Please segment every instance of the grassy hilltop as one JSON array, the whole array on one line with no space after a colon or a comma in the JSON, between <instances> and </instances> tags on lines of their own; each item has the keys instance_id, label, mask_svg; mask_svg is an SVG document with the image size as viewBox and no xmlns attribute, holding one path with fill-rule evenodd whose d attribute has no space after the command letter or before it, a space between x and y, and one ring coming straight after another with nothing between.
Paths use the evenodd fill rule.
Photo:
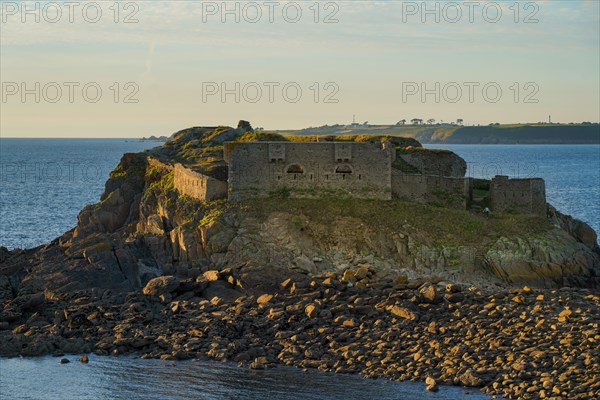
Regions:
<instances>
[{"instance_id":1,"label":"grassy hilltop","mask_svg":"<svg viewBox=\"0 0 600 400\"><path fill-rule=\"evenodd\" d=\"M511 124L509 125L472 126L412 125L357 125L353 126L341 125L335 125L297 130L277 131L277 133L288 136L323 135L389 135L416 139L422 143L471 144L595 144L600 143L600 124Z\"/></svg>"}]
</instances>

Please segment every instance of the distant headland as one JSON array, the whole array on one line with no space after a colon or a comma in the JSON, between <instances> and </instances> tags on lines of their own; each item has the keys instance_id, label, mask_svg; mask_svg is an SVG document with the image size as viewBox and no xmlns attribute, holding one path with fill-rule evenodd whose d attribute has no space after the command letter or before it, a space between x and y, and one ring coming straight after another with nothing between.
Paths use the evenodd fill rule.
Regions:
<instances>
[{"instance_id":1,"label":"distant headland","mask_svg":"<svg viewBox=\"0 0 600 400\"><path fill-rule=\"evenodd\" d=\"M407 124L404 120L392 125L371 125L367 123L361 124L354 123L346 125L339 124L308 128L300 130L283 130L275 132L285 135L360 135L368 134L385 135L413 138L424 144L600 144L600 124L592 122L564 124L537 123L533 124L492 124L485 126L464 126L458 123L446 124L425 124L419 120L413 120L411 124Z\"/></svg>"}]
</instances>

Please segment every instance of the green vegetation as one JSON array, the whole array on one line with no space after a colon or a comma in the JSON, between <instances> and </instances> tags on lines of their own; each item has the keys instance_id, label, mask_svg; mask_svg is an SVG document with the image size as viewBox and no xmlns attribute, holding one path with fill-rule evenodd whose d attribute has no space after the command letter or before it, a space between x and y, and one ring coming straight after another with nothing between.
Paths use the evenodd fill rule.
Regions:
<instances>
[{"instance_id":1,"label":"green vegetation","mask_svg":"<svg viewBox=\"0 0 600 400\"><path fill-rule=\"evenodd\" d=\"M440 189L436 189L431 192L435 198L435 201L431 202L431 205L437 207L455 207L462 202L463 196L462 191L455 191L453 192L448 190Z\"/></svg>"},{"instance_id":2,"label":"green vegetation","mask_svg":"<svg viewBox=\"0 0 600 400\"><path fill-rule=\"evenodd\" d=\"M309 199L291 199L269 198L244 201L239 206L246 212L262 218L277 210L297 215L305 215L311 219L327 224L334 223L338 218L353 217L377 231L382 231L391 234L407 226L427 233L429 241L447 246L477 245L485 241L492 241L502 236L517 237L538 235L552 228L545 219L533 215L515 214L495 214L487 220L480 215L461 210L437 207L430 205L401 201L364 200L331 198Z\"/></svg>"},{"instance_id":3,"label":"green vegetation","mask_svg":"<svg viewBox=\"0 0 600 400\"><path fill-rule=\"evenodd\" d=\"M146 180L148 183L148 189L154 189L156 188L166 192L167 191L174 190L174 171L154 166L149 166L146 171Z\"/></svg>"},{"instance_id":4,"label":"green vegetation","mask_svg":"<svg viewBox=\"0 0 600 400\"><path fill-rule=\"evenodd\" d=\"M287 141L287 139L281 135L277 133L261 132L246 132L235 138L235 141L244 142L254 142L275 141Z\"/></svg>"},{"instance_id":5,"label":"green vegetation","mask_svg":"<svg viewBox=\"0 0 600 400\"><path fill-rule=\"evenodd\" d=\"M123 167L122 163L120 163L110 172L109 177L115 179L120 177L124 177L127 173L125 169Z\"/></svg>"},{"instance_id":6,"label":"green vegetation","mask_svg":"<svg viewBox=\"0 0 600 400\"><path fill-rule=\"evenodd\" d=\"M442 154L447 154L452 152L446 149L435 149L420 147L408 146L406 147L399 147L396 149L398 153L403 154L419 153Z\"/></svg>"},{"instance_id":7,"label":"green vegetation","mask_svg":"<svg viewBox=\"0 0 600 400\"><path fill-rule=\"evenodd\" d=\"M270 197L278 199L288 199L290 196L291 192L289 188L285 187L281 187L269 193Z\"/></svg>"},{"instance_id":8,"label":"green vegetation","mask_svg":"<svg viewBox=\"0 0 600 400\"><path fill-rule=\"evenodd\" d=\"M202 202L202 208L204 214L198 225L200 227L208 225L216 221L220 217L224 214L224 213L230 206L226 199L222 199L209 202Z\"/></svg>"}]
</instances>

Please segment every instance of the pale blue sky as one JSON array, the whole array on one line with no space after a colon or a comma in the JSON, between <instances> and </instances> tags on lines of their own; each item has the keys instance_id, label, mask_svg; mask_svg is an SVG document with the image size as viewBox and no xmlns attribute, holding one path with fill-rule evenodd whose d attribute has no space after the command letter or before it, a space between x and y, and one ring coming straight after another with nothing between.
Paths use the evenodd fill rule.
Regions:
<instances>
[{"instance_id":1,"label":"pale blue sky","mask_svg":"<svg viewBox=\"0 0 600 400\"><path fill-rule=\"evenodd\" d=\"M302 10L302 18L296 24L285 21L282 10L287 2L277 2L273 24L268 21L269 8L258 2L264 17L257 23L252 23L248 2L240 2L239 24L228 14L226 23L221 22L220 1L149 1L121 2L120 22L114 23L113 1L101 1L103 14L98 23L91 23L93 6L84 19L81 6L74 9L74 22L70 23L67 7L58 23L46 21L56 17L55 10L41 2L39 23L33 14L22 14L26 7L33 9L35 2L2 2L1 45L1 78L3 85L0 128L2 137L45 136L126 137L168 134L188 126L234 124L241 118L268 129L284 129L350 122L354 113L359 121L384 124L417 117L448 121L463 118L467 124L535 122L551 118L559 122L600 120L599 90L600 4L597 0L517 2L520 13L515 24L514 2L480 2L470 23L466 2L454 2L464 15L457 23L448 21L457 15L447 2L427 2L428 9L440 6L439 24L431 13L423 24L420 2L382 1L353 1L319 2L319 23L314 22L315 1L300 1L288 6L289 18L294 17L294 6ZM442 96L439 103L429 94L422 103L420 93L402 99L407 82L423 83L429 88L454 82L463 88L463 95L455 104ZM219 94L203 97L203 90L209 82L224 83L230 88L254 82L263 89L263 99L252 104L253 88L236 103L232 94L222 102ZM23 84L33 90L37 81L41 88L54 81L62 88L63 97L54 104L46 100L54 96L52 85L36 104L35 95L7 94ZM97 104L84 100L80 87L94 81L104 92ZM281 89L287 83L294 83L303 90L297 103L285 102ZM502 89L502 95L496 104L485 100L481 88L488 82ZM138 86L137 104L123 102L128 81ZM483 5L487 4L487 19L496 18L496 8L501 6L502 16L496 24L484 19ZM65 82L79 82L71 104ZM265 82L279 82L271 104ZM464 82L478 82L472 104ZM323 98L335 86L337 103L323 103ZM122 23L123 16L135 11L136 23ZM323 18L334 10L337 23L322 23ZM525 103L525 96L535 90L537 103ZM314 82L320 83L319 102L315 102ZM520 84L518 103L514 103L515 81ZM113 98L115 81L120 90L117 104ZM523 22L530 14L538 23ZM327 82L336 84L324 90ZM454 90L446 97L456 97Z\"/></svg>"}]
</instances>

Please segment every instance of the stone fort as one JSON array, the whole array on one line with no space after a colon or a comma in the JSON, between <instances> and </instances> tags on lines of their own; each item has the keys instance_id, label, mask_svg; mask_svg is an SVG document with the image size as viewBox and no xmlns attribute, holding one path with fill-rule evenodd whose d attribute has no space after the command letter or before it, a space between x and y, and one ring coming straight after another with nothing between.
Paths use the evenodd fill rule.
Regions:
<instances>
[{"instance_id":1,"label":"stone fort","mask_svg":"<svg viewBox=\"0 0 600 400\"><path fill-rule=\"evenodd\" d=\"M398 154L389 142L353 142L333 141L311 142L224 142L224 159L228 167L228 181L221 181L179 164L167 166L174 170L174 186L180 193L205 201L223 198L235 202L250 198L257 198L278 195L295 198L314 198L329 196L384 200L399 199L461 209L469 209L473 202L474 180L464 175L466 171L455 168L442 168L435 159L415 159L415 154ZM505 176L497 176L487 182L489 205L493 212L514 212L536 214L545 217L547 212L544 179L510 179ZM393 167L397 157L403 162L420 166L422 173L406 172Z\"/></svg>"}]
</instances>

